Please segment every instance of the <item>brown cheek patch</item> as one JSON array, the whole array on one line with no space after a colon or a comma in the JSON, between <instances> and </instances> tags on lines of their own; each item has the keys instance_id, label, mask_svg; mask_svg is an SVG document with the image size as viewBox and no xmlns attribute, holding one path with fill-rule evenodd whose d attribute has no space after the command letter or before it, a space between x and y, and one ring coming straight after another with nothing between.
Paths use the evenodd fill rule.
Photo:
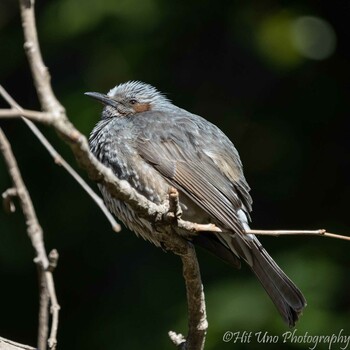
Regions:
<instances>
[{"instance_id":1,"label":"brown cheek patch","mask_svg":"<svg viewBox=\"0 0 350 350\"><path fill-rule=\"evenodd\" d=\"M150 109L150 104L148 103L139 103L137 104L133 107L136 113L137 111L137 113L142 112L149 111Z\"/></svg>"}]
</instances>

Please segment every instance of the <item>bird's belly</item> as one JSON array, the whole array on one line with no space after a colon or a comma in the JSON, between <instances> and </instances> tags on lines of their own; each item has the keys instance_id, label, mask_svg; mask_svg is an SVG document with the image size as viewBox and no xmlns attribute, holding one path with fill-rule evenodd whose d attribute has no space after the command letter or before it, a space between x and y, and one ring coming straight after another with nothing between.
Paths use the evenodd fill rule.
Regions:
<instances>
[{"instance_id":1,"label":"bird's belly","mask_svg":"<svg viewBox=\"0 0 350 350\"><path fill-rule=\"evenodd\" d=\"M106 187L102 185L98 185L108 209L130 230L135 232L137 236L140 236L144 239L149 241L159 247L160 243L157 239L157 235L153 224L145 219L139 216L135 211L130 208L128 204L111 196ZM192 201L184 194L180 193L179 196L182 213L182 219L188 221L203 224L211 222L209 215ZM165 194L165 198L171 185L165 184L164 183L162 187L166 188L166 192L163 188Z\"/></svg>"},{"instance_id":2,"label":"bird's belly","mask_svg":"<svg viewBox=\"0 0 350 350\"><path fill-rule=\"evenodd\" d=\"M157 246L160 246L160 242L156 238L154 234L154 229L151 223L145 219L140 217L135 211L130 208L128 204L111 196L105 186L99 185L100 190L104 199L105 203L108 208L118 219L122 221L125 226L132 231L136 233L136 235L141 237L149 241Z\"/></svg>"}]
</instances>

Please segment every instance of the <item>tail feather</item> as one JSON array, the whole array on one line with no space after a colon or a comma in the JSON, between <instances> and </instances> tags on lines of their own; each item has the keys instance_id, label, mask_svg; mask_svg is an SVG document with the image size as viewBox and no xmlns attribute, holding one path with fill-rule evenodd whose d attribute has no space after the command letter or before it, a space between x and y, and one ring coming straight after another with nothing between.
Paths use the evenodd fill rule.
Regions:
<instances>
[{"instance_id":1,"label":"tail feather","mask_svg":"<svg viewBox=\"0 0 350 350\"><path fill-rule=\"evenodd\" d=\"M277 308L282 317L289 326L293 327L299 318L299 316L306 305L306 301L302 293L297 287L280 268L261 245L257 239L253 239L252 252L253 263L251 268Z\"/></svg>"},{"instance_id":2,"label":"tail feather","mask_svg":"<svg viewBox=\"0 0 350 350\"><path fill-rule=\"evenodd\" d=\"M249 244L238 236L234 236L226 234L213 235L213 233L203 233L193 239L193 243L206 249L232 266L239 268L240 264L239 256L245 260L259 280L278 310L284 320L290 327L294 326L306 304L306 300L301 292L298 288L287 276L275 262L263 247L255 236L249 235Z\"/></svg>"}]
</instances>

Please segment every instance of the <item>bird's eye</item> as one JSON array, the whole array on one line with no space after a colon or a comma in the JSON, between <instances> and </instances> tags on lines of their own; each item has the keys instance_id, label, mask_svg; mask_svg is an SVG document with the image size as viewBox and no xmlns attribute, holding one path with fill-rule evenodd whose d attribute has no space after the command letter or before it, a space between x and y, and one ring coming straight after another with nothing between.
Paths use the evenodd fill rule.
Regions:
<instances>
[{"instance_id":1,"label":"bird's eye","mask_svg":"<svg viewBox=\"0 0 350 350\"><path fill-rule=\"evenodd\" d=\"M137 103L137 100L135 99L130 99L129 103L130 101L130 105L131 103L133 105Z\"/></svg>"}]
</instances>

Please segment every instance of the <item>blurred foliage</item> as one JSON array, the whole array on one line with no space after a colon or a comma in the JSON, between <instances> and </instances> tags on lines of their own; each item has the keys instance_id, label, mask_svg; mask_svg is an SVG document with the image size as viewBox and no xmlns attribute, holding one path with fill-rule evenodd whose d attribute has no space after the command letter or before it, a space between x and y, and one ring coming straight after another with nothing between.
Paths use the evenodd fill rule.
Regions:
<instances>
[{"instance_id":1,"label":"blurred foliage","mask_svg":"<svg viewBox=\"0 0 350 350\"><path fill-rule=\"evenodd\" d=\"M48 0L37 2L37 19L43 54L52 74L53 87L75 125L87 135L98 119L101 107L82 96L85 91L107 91L117 83L132 79L146 81L156 86L178 105L215 122L235 143L240 152L254 200L253 228L326 228L334 232L349 234L348 203L350 195L348 176L350 170L349 151L349 19L348 2L290 1L208 1L122 0L118 1ZM59 334L59 348L90 349L173 349L166 332L171 329L186 333L186 300L179 259L152 246L125 230L120 234L113 233L99 210L68 175L56 165L20 121L0 121L11 142L44 230L47 249L57 248L61 256L55 276L59 301L62 307ZM305 313L296 327L298 334L329 335L343 330L350 336L349 320L350 312L349 244L344 242L311 237L263 238L266 248L304 292L308 301ZM213 257L198 250L207 298L209 329L206 349L220 349L290 348L306 348L306 344L225 343L221 340L226 331L266 332L279 336L288 330L248 267L236 272ZM26 236L23 216L19 210L10 217L0 210L0 274L1 278L0 311L0 336L35 345L37 322L37 296L36 273L31 246ZM36 110L38 104L23 50L23 41L17 3L9 0L1 0L0 5L0 81L22 106ZM40 127L69 163L76 164L70 152L51 129ZM0 161L0 192L11 186L4 164ZM316 50L323 51L313 60L307 57ZM330 49L326 56L323 52L326 41ZM329 348L326 343L317 348Z\"/></svg>"}]
</instances>

